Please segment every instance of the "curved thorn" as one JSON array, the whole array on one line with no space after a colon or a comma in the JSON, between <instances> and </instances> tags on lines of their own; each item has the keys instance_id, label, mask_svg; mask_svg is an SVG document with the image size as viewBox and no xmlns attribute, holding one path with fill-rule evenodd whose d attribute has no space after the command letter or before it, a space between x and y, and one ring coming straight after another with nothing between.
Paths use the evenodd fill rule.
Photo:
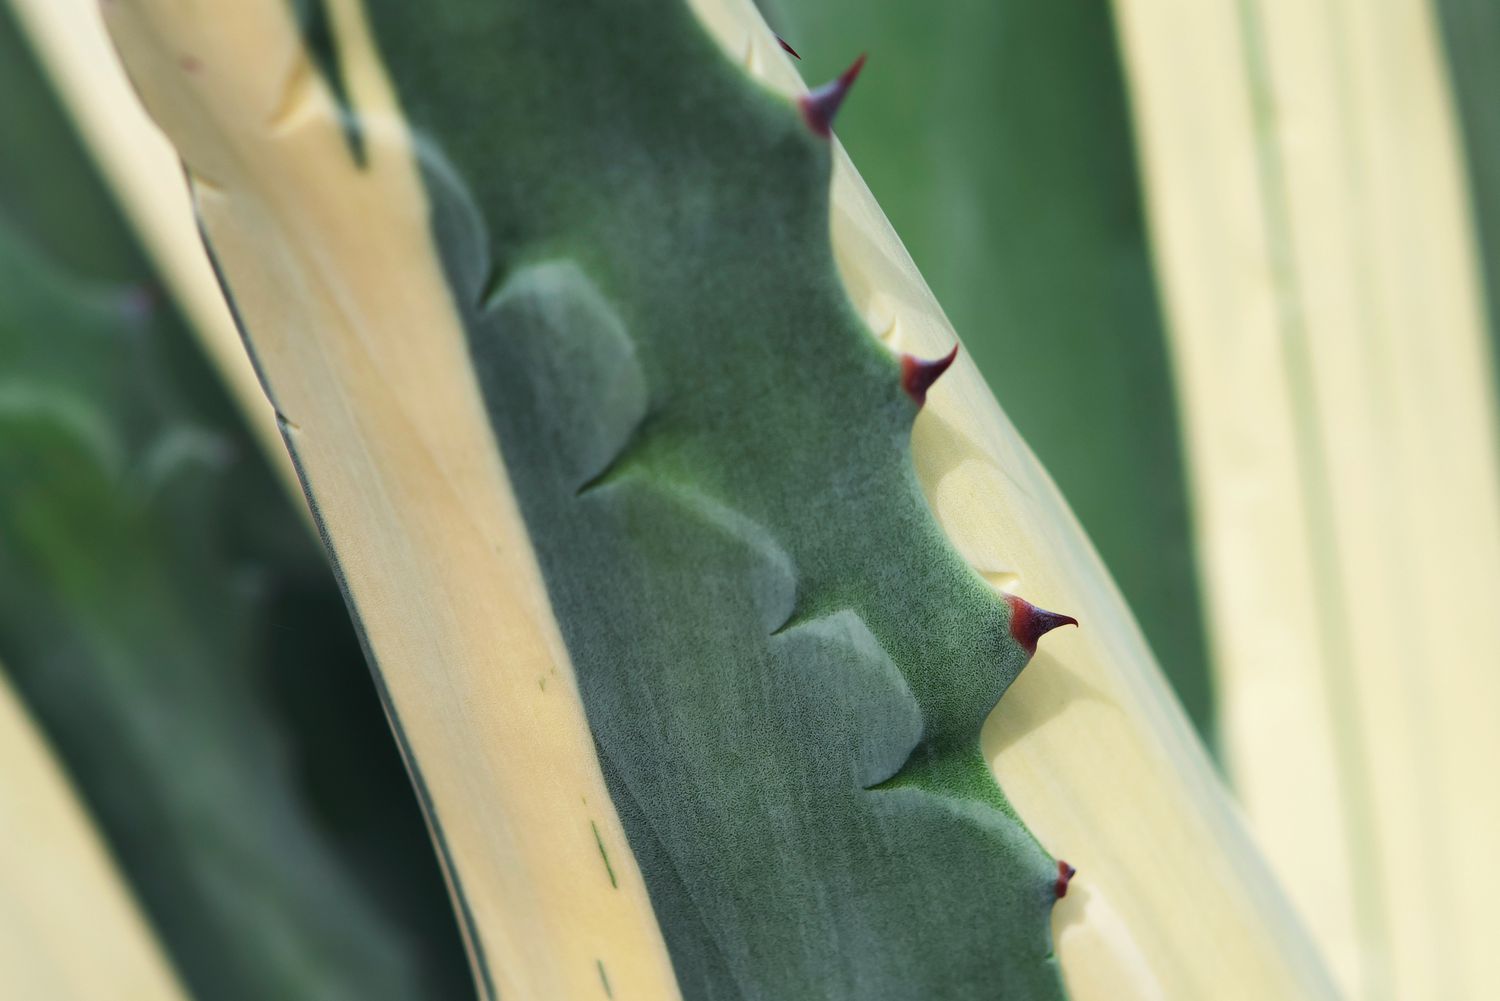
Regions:
<instances>
[{"instance_id":1,"label":"curved thorn","mask_svg":"<svg viewBox=\"0 0 1500 1001\"><path fill-rule=\"evenodd\" d=\"M830 136L833 120L850 88L859 74L865 62L865 55L861 54L850 67L836 79L801 96L798 100L804 119L813 132L824 137Z\"/></svg>"},{"instance_id":2,"label":"curved thorn","mask_svg":"<svg viewBox=\"0 0 1500 1001\"><path fill-rule=\"evenodd\" d=\"M1010 625L1011 636L1030 654L1034 654L1040 637L1054 629L1064 625L1078 626L1077 620L1073 617L1044 610L1015 595L1005 595L1012 611Z\"/></svg>"},{"instance_id":3,"label":"curved thorn","mask_svg":"<svg viewBox=\"0 0 1500 1001\"><path fill-rule=\"evenodd\" d=\"M923 360L907 354L901 355L901 380L903 389L919 407L924 405L928 391L941 375L945 373L955 360L958 352L958 344L946 355L934 360Z\"/></svg>"},{"instance_id":4,"label":"curved thorn","mask_svg":"<svg viewBox=\"0 0 1500 1001\"><path fill-rule=\"evenodd\" d=\"M1060 858L1057 863L1058 867L1058 875L1054 887L1056 898L1060 900L1066 896L1070 882L1076 873L1076 868Z\"/></svg>"},{"instance_id":5,"label":"curved thorn","mask_svg":"<svg viewBox=\"0 0 1500 1001\"><path fill-rule=\"evenodd\" d=\"M801 59L800 54L778 34L775 34L776 39L783 50L799 60Z\"/></svg>"}]
</instances>

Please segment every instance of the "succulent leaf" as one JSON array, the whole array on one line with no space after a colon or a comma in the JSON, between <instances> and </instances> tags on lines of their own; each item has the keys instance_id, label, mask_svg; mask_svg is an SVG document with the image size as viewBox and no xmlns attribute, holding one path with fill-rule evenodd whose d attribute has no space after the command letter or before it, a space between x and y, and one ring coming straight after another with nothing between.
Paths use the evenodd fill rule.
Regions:
<instances>
[{"instance_id":1,"label":"succulent leaf","mask_svg":"<svg viewBox=\"0 0 1500 1001\"><path fill-rule=\"evenodd\" d=\"M850 89L862 70L867 58L862 54L836 78L824 85L811 91L799 98L798 103L808 127L816 134L825 137L831 136L833 122Z\"/></svg>"}]
</instances>

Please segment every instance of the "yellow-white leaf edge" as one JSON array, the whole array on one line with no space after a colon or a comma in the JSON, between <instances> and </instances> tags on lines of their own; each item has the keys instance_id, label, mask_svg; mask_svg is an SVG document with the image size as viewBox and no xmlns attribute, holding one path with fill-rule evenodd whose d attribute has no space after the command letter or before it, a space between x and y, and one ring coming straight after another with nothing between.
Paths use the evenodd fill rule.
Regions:
<instances>
[{"instance_id":1,"label":"yellow-white leaf edge","mask_svg":"<svg viewBox=\"0 0 1500 1001\"><path fill-rule=\"evenodd\" d=\"M476 953L482 953L500 997L561 1000L595 993L603 962L616 996L667 999L677 990L644 887L604 788L566 654L468 366L463 331L448 301L411 145L357 1L329 3L350 98L362 116L369 163L353 168L330 96L303 52L288 4L275 0L212 6L185 0L111 0L106 17L147 106L176 144L192 177L197 209L243 315L283 424L357 607L409 756L418 768ZM933 392L913 442L920 474L941 522L977 569L1044 605L1079 615L1085 628L1052 636L986 727L986 746L1003 787L1043 844L1081 869L1054 922L1065 977L1073 999L1329 998L1328 979L1259 861L1113 586L1050 482L1005 419L976 370L964 359ZM934 356L951 344L954 334L846 158L838 157L832 235L849 290L876 332L901 349ZM803 86L748 0L703 0L693 5L728 52L770 85L790 93ZM601 842L621 885L608 886Z\"/></svg>"},{"instance_id":2,"label":"yellow-white leaf edge","mask_svg":"<svg viewBox=\"0 0 1500 1001\"><path fill-rule=\"evenodd\" d=\"M1500 792L1492 771L1500 755L1500 615L1500 468L1495 391L1463 156L1436 20L1429 0L1308 4L1300 0L1248 0L1219 4L1132 0L1117 3L1186 437L1217 676L1224 759L1262 844L1350 998L1459 1001L1497 996Z\"/></svg>"},{"instance_id":3,"label":"yellow-white leaf edge","mask_svg":"<svg viewBox=\"0 0 1500 1001\"><path fill-rule=\"evenodd\" d=\"M186 994L65 774L0 671L0 892L0 998L54 1001L95 1001L104 997L137 1001L186 1001Z\"/></svg>"}]
</instances>

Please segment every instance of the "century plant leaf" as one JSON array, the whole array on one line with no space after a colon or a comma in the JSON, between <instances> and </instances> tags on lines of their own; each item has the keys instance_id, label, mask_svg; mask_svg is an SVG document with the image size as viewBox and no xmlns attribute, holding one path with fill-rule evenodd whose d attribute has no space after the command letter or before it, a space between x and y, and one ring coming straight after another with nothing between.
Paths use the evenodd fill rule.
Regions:
<instances>
[{"instance_id":1,"label":"century plant leaf","mask_svg":"<svg viewBox=\"0 0 1500 1001\"><path fill-rule=\"evenodd\" d=\"M778 6L770 21L798 52L803 78L816 83L837 73L852 51L869 51L872 67L839 120L838 132L1007 412L1069 500L1131 606L1184 707L1211 747L1213 703L1173 388L1167 362L1165 335L1149 253L1123 77L1108 0L917 5L901 0L805 0ZM996 566L992 578L1003 580L1010 567Z\"/></svg>"},{"instance_id":2,"label":"century plant leaf","mask_svg":"<svg viewBox=\"0 0 1500 1001\"><path fill-rule=\"evenodd\" d=\"M105 996L174 1001L186 998L165 955L58 762L0 672L0 808L0 841L7 849L0 858L0 995L9 998L44 998L50 1001L91 1001Z\"/></svg>"},{"instance_id":3,"label":"century plant leaf","mask_svg":"<svg viewBox=\"0 0 1500 1001\"><path fill-rule=\"evenodd\" d=\"M1005 790L1044 843L1065 845L1080 871L1054 918L1065 978L1073 998L1332 996L1331 984L1255 851L1251 849L1176 701L1165 688L1131 616L1054 486L1000 410L976 368L959 361L918 420L912 448L924 490L945 532L976 568L1013 565L1027 592L1049 605L1080 612L1086 628L1054 641L1012 687L985 728L985 749ZM890 345L931 357L953 340L952 328L847 157L835 162L832 235L841 274L857 306ZM750 26L749 0L701 0L695 6L728 52L740 52L750 72L785 93L797 93L801 80L777 40ZM1219 891L1202 899L1205 885Z\"/></svg>"},{"instance_id":4,"label":"century plant leaf","mask_svg":"<svg viewBox=\"0 0 1500 1001\"><path fill-rule=\"evenodd\" d=\"M957 555L923 506L926 486L963 552L1009 544L1039 593L1076 597L1094 633L1049 658L1050 675L1004 704L984 743L1020 807L1088 856L1058 947L1073 997L1202 997L1225 979L1250 997L1325 997L1325 982L1234 825L1205 760L1081 533L966 361L935 389L907 454L914 405L900 393L900 367L853 315L828 250L830 161L835 252L859 312L885 302L891 337L925 346L952 335L839 152L805 130L791 101L755 88L676 4L326 4L317 36L337 87L315 68L294 10L275 2L207 12L172 0L136 0L106 9L134 80L188 164L201 217L423 783L487 987L502 996L776 997L1049 995L1059 990L1046 949L1057 870L1015 819L979 761L978 725L1025 658L1000 598ZM698 12L753 72L790 73L748 6L704 6Z\"/></svg>"},{"instance_id":5,"label":"century plant leaf","mask_svg":"<svg viewBox=\"0 0 1500 1001\"><path fill-rule=\"evenodd\" d=\"M1163 279L1189 451L1221 699L1220 730L1226 763L1262 843L1351 998L1463 998L1492 997L1500 966L1491 901L1500 889L1500 863L1491 846L1500 822L1500 793L1490 772L1500 749L1493 708L1500 696L1500 621L1492 608L1500 587L1500 495L1494 387L1462 153L1433 6L1423 0L1368 5L1245 0L1232 5L1147 2L1117 3L1143 154L1154 242Z\"/></svg>"},{"instance_id":6,"label":"century plant leaf","mask_svg":"<svg viewBox=\"0 0 1500 1001\"><path fill-rule=\"evenodd\" d=\"M0 43L7 86L0 90L0 126L10 150L0 196L0 637L0 655L17 694L50 742L186 988L201 998L463 996L465 963L419 812L326 565L176 317L158 301L142 258L15 32L8 11L0 11ZM80 837L27 851L39 835L8 848L59 887L57 906L28 906L29 937L89 950L95 927L69 924L73 874L98 871ZM103 972L54 945L3 976L61 983ZM101 923L120 908L106 885L100 889ZM171 996L122 983L112 996ZM130 943L98 943L101 958Z\"/></svg>"}]
</instances>

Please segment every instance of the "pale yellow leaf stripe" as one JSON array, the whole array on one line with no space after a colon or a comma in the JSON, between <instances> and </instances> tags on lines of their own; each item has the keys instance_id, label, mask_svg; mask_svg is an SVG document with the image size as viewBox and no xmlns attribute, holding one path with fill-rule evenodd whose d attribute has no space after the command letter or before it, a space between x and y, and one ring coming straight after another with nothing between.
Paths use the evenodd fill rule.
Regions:
<instances>
[{"instance_id":1,"label":"pale yellow leaf stripe","mask_svg":"<svg viewBox=\"0 0 1500 1001\"><path fill-rule=\"evenodd\" d=\"M1333 996L1321 967L1243 832L1221 786L1109 577L1055 487L1000 410L977 368L964 355L930 395L913 440L919 475L943 527L976 569L1042 605L1077 615L1083 628L1052 634L988 723L984 740L998 779L1022 817L1048 850L1078 866L1079 873L1054 919L1058 950L1072 1001L1154 998L1248 1000ZM833 236L843 278L870 325L895 348L933 358L956 339L950 325L847 157L840 154L835 170ZM752 71L789 94L800 86L795 70L746 0L693 0L729 53L738 53ZM876 53L867 72L879 72Z\"/></svg>"},{"instance_id":2,"label":"pale yellow leaf stripe","mask_svg":"<svg viewBox=\"0 0 1500 1001\"><path fill-rule=\"evenodd\" d=\"M1500 892L1500 790L1491 774L1500 746L1494 715L1500 700L1500 501L1495 408L1461 153L1433 12L1424 0L1118 1L1186 435L1211 624L1225 759L1257 834L1351 998L1460 1001L1493 997L1500 973L1494 900Z\"/></svg>"},{"instance_id":3,"label":"pale yellow leaf stripe","mask_svg":"<svg viewBox=\"0 0 1500 1001\"><path fill-rule=\"evenodd\" d=\"M0 847L0 997L44 1001L95 1001L104 997L135 1001L185 1001L186 994L63 771L0 671Z\"/></svg>"}]
</instances>

